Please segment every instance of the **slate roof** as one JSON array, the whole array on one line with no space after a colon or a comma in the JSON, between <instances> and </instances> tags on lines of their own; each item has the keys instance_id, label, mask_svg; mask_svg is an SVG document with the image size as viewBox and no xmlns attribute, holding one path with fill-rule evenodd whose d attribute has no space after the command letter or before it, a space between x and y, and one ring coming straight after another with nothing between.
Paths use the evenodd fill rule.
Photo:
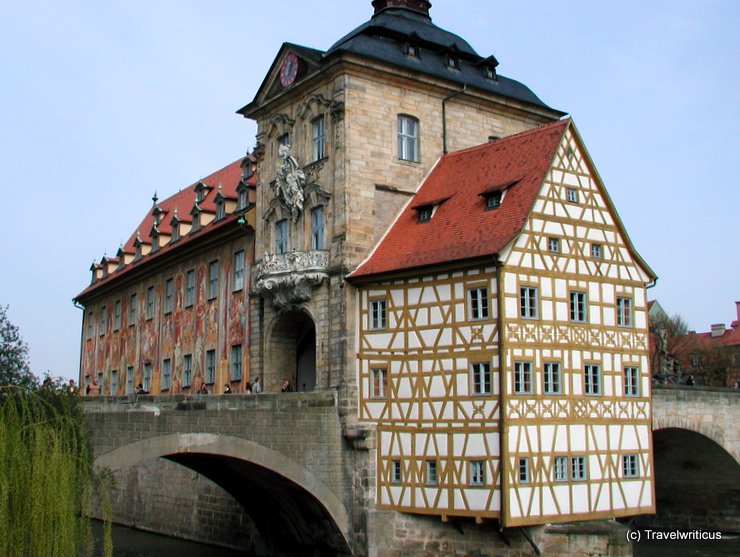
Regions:
<instances>
[{"instance_id":1,"label":"slate roof","mask_svg":"<svg viewBox=\"0 0 740 557\"><path fill-rule=\"evenodd\" d=\"M539 128L443 156L372 253L349 277L354 278L475 258L497 254L519 234L554 158L558 146L570 122L569 118ZM503 201L497 209L486 210L485 193L506 187ZM438 205L429 223L418 223L418 207Z\"/></svg>"},{"instance_id":2,"label":"slate roof","mask_svg":"<svg viewBox=\"0 0 740 557\"><path fill-rule=\"evenodd\" d=\"M128 239L119 250L118 254L134 254L137 237L144 244L151 244L150 233L155 225L154 209L159 209L159 222L156 227L160 235L172 236L171 222L176 210L178 221L185 223L192 223L191 211L195 205L196 195L196 186L201 182L208 187L203 199L198 205L202 213L216 214L215 198L221 185L221 193L226 199L237 200L236 190L242 175L241 165L245 158L240 158L219 170L196 182L152 206ZM167 243L156 251L143 256L137 261L133 261L121 268L109 273L106 277L96 280L74 299L83 298L102 286L116 280L133 269L137 269L151 261L185 245L238 218L237 213L226 213L225 219L214 221L191 233L182 235L175 243ZM106 262L118 263L118 258L104 258L99 265L94 265L92 269L103 267ZM246 182L253 186L257 175L253 173ZM248 155L253 162L253 157Z\"/></svg>"}]
</instances>

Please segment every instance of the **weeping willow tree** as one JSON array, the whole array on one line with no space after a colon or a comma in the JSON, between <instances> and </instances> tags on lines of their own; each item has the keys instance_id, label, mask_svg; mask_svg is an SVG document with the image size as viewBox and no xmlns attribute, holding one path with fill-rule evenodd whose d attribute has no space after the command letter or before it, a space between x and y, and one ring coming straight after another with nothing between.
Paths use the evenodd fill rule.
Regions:
<instances>
[{"instance_id":1,"label":"weeping willow tree","mask_svg":"<svg viewBox=\"0 0 740 557\"><path fill-rule=\"evenodd\" d=\"M62 389L44 388L33 390L15 387L0 387L0 555L24 557L71 556L93 555L93 541L87 512L89 508L95 479L92 466L92 454L79 397ZM107 557L112 554L109 535L103 551Z\"/></svg>"}]
</instances>

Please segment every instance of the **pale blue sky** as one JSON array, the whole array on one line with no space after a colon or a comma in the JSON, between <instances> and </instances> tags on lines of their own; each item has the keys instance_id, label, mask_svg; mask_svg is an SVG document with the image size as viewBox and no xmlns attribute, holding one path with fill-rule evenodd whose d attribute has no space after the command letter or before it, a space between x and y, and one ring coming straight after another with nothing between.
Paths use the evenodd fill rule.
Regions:
<instances>
[{"instance_id":1,"label":"pale blue sky","mask_svg":"<svg viewBox=\"0 0 740 557\"><path fill-rule=\"evenodd\" d=\"M90 262L115 253L149 209L155 189L163 199L235 159L254 146L255 126L233 112L252 99L283 40L323 49L371 16L370 0L196 1L13 0L4 3L0 20L0 180L4 201L5 242L0 254L0 300L30 346L32 370L77 377L82 314L70 300L88 284ZM737 236L740 208L737 173L740 30L740 1L718 1L431 0L434 23L465 38L482 55L496 55L500 74L526 83L545 103L572 114L636 248L661 278L650 294L670 313L681 313L693 329L708 330L710 324L736 319L734 302L740 299L740 243Z\"/></svg>"}]
</instances>

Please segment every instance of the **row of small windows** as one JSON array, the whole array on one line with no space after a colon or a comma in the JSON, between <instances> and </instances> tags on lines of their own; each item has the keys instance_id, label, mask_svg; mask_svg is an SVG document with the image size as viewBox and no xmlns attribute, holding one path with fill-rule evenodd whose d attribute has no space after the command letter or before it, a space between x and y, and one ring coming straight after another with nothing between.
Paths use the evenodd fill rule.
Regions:
<instances>
[{"instance_id":1,"label":"row of small windows","mask_svg":"<svg viewBox=\"0 0 740 557\"><path fill-rule=\"evenodd\" d=\"M490 362L472 362L470 366L470 387L472 395L492 395L492 375ZM518 361L514 363L513 386L515 394L534 394L534 370L532 362ZM561 364L557 362L544 362L542 372L542 393L548 395L559 395L563 393L562 386L563 382ZM583 392L587 395L601 395L603 390L601 369L599 365L593 364L585 364L583 371ZM388 372L387 367L370 367L370 398L384 399L388 393ZM623 371L623 396L640 396L640 373L637 366L624 366Z\"/></svg>"},{"instance_id":2,"label":"row of small windows","mask_svg":"<svg viewBox=\"0 0 740 557\"><path fill-rule=\"evenodd\" d=\"M240 381L242 377L243 362L241 345L233 345L230 350L229 367L231 381ZM211 385L215 382L216 362L216 350L207 350L205 354L204 383ZM166 358L162 360L160 387L160 391L167 391L172 387L173 373L172 358ZM183 359L181 381L182 388L188 388L192 386L193 372L193 354L184 354ZM152 387L152 365L149 361L142 365L142 386L145 392L150 392ZM126 381L125 394L134 394L134 366L128 366L126 370ZM112 370L110 376L110 386L108 394L117 395L119 387L119 378L117 370ZM102 389L103 379L103 372L98 372L97 377L98 383Z\"/></svg>"},{"instance_id":3,"label":"row of small windows","mask_svg":"<svg viewBox=\"0 0 740 557\"><path fill-rule=\"evenodd\" d=\"M489 318L489 299L487 286L468 289L468 318L473 321L478 320L484 320ZM538 288L530 286L520 286L519 309L520 317L524 319L539 319L539 313ZM374 330L381 330L387 328L387 304L385 299L376 299L370 301L369 329ZM569 293L570 305L569 310L570 320L574 322L587 322L587 313L586 292L573 291ZM633 327L633 306L631 298L623 297L616 297L616 322L619 327Z\"/></svg>"},{"instance_id":4,"label":"row of small windows","mask_svg":"<svg viewBox=\"0 0 740 557\"><path fill-rule=\"evenodd\" d=\"M311 229L310 234L312 250L323 250L325 245L324 238L324 206L318 206L311 209ZM275 225L275 252L279 254L287 253L289 249L288 224L288 219L279 220Z\"/></svg>"},{"instance_id":5,"label":"row of small windows","mask_svg":"<svg viewBox=\"0 0 740 557\"><path fill-rule=\"evenodd\" d=\"M590 252L591 258L596 259L604 259L604 249L602 244L596 243L590 243ZM553 237L549 237L547 242L548 251L552 253L561 253L561 243L560 238Z\"/></svg>"},{"instance_id":6,"label":"row of small windows","mask_svg":"<svg viewBox=\"0 0 740 557\"><path fill-rule=\"evenodd\" d=\"M496 71L497 61L490 56L480 68L483 78L490 80L497 80ZM421 59L421 50L419 46L412 42L405 42L401 44L401 52L410 58ZM451 70L460 70L460 58L452 52L447 52L443 54L444 65Z\"/></svg>"},{"instance_id":7,"label":"row of small windows","mask_svg":"<svg viewBox=\"0 0 740 557\"><path fill-rule=\"evenodd\" d=\"M239 291L244 289L245 266L246 262L244 249L234 253L232 275L233 291ZM208 300L217 299L219 287L219 260L214 260L208 263L208 274L206 288ZM195 305L196 289L196 282L195 269L191 269L185 272L185 280L183 290L183 306L187 308ZM175 291L174 278L170 277L165 280L163 307L163 314L171 314L174 310L174 298ZM155 286L150 286L146 288L144 309L146 320L153 319L155 314ZM139 306L138 305L138 296L135 292L130 294L128 310L128 326L137 324ZM122 309L122 301L119 299L114 302L113 317L113 332L121 329ZM108 306L100 306L100 325L99 333L102 337L107 332L108 318ZM93 335L94 317L92 312L88 312L87 321L87 338L91 339Z\"/></svg>"},{"instance_id":8,"label":"row of small windows","mask_svg":"<svg viewBox=\"0 0 740 557\"><path fill-rule=\"evenodd\" d=\"M556 482L565 482L569 480L576 482L588 480L587 460L585 455L567 455L553 457L552 480ZM468 486L486 486L486 460L470 460L468 464ZM622 454L622 478L635 478L640 476L638 454ZM518 483L530 483L532 479L532 471L529 457L518 457L516 472ZM437 460L425 460L425 470L424 481L426 485L437 485L439 481L438 464ZM403 483L403 472L401 460L392 460L391 464L390 477L392 483Z\"/></svg>"}]
</instances>

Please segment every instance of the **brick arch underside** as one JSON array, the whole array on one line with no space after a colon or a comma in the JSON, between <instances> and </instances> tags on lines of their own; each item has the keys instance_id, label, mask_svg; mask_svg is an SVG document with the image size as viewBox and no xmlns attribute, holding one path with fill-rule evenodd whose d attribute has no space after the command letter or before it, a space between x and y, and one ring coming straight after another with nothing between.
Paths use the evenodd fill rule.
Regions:
<instances>
[{"instance_id":1,"label":"brick arch underside","mask_svg":"<svg viewBox=\"0 0 740 557\"><path fill-rule=\"evenodd\" d=\"M143 440L112 450L96 458L94 466L115 471L135 465L147 459L161 457L189 468L213 481L236 499L253 521L271 550L296 555L351 555L348 542L349 516L344 506L334 493L309 471L284 455L248 440L224 435L200 433L164 435Z\"/></svg>"},{"instance_id":2,"label":"brick arch underside","mask_svg":"<svg viewBox=\"0 0 740 557\"><path fill-rule=\"evenodd\" d=\"M659 416L653 415L653 432L666 429L680 429L700 434L713 441L733 457L736 463L740 464L740 452L734 450L726 437L726 428L720 424L711 422L707 420L698 421L687 416L677 416L673 415L665 416Z\"/></svg>"}]
</instances>

